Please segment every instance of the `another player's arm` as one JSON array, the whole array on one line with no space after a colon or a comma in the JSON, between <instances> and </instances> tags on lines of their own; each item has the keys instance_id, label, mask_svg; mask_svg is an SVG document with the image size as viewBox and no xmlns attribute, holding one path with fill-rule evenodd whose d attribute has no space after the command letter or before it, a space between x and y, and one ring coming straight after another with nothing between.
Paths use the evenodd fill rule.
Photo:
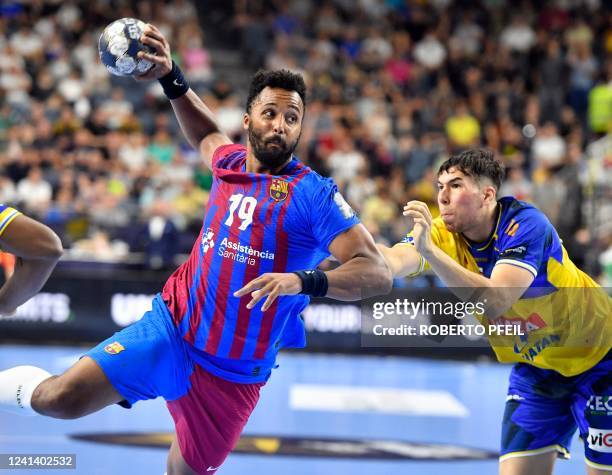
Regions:
<instances>
[{"instance_id":1,"label":"another player's arm","mask_svg":"<svg viewBox=\"0 0 612 475\"><path fill-rule=\"evenodd\" d=\"M63 252L61 241L57 235L45 225L23 215L19 215L11 222L0 236L0 247L5 251L15 255L17 259L14 273L0 289L0 314L9 314L39 291L47 280Z\"/></svg>"},{"instance_id":2,"label":"another player's arm","mask_svg":"<svg viewBox=\"0 0 612 475\"><path fill-rule=\"evenodd\" d=\"M416 274L420 271L423 261L421 257L411 244L407 243L400 243L396 244L392 247L388 247L378 242L377 247L384 257L389 267L394 278L399 278L409 276Z\"/></svg>"},{"instance_id":3,"label":"another player's arm","mask_svg":"<svg viewBox=\"0 0 612 475\"><path fill-rule=\"evenodd\" d=\"M188 141L195 149L199 150L207 166L211 168L212 155L218 147L232 142L220 129L213 113L191 88L185 94L170 101L182 131ZM137 80L160 79L172 71L172 61L169 43L155 25L148 24L144 30L141 42L152 47L156 50L155 54L140 52L139 56L151 62L155 65L151 70L144 75L138 76Z\"/></svg>"},{"instance_id":4,"label":"another player's arm","mask_svg":"<svg viewBox=\"0 0 612 475\"><path fill-rule=\"evenodd\" d=\"M481 275L464 268L435 245L430 251L424 252L424 256L433 271L458 297L467 300L482 302L485 306L485 314L489 319L494 319L502 315L519 299L534 280L533 274L528 270L508 264L497 264L494 268L490 278Z\"/></svg>"},{"instance_id":5,"label":"another player's arm","mask_svg":"<svg viewBox=\"0 0 612 475\"><path fill-rule=\"evenodd\" d=\"M495 266L490 278L464 268L432 242L431 229L432 217L426 204L415 201L408 204L406 214L414 220L415 225L413 233L415 251L425 259L435 274L459 297L464 300L477 300L485 305L485 313L488 318L495 319L504 313L519 299L534 280L534 275L526 269L509 264L500 263Z\"/></svg>"}]
</instances>

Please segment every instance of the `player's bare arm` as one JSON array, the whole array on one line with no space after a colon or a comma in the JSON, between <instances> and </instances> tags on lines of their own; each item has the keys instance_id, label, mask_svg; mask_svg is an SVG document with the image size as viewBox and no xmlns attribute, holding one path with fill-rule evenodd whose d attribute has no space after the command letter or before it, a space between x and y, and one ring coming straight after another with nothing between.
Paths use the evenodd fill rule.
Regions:
<instances>
[{"instance_id":1,"label":"player's bare arm","mask_svg":"<svg viewBox=\"0 0 612 475\"><path fill-rule=\"evenodd\" d=\"M399 278L409 276L418 272L421 264L421 257L411 244L403 243L398 243L391 247L386 246L378 242L377 247L384 257L389 267L394 278Z\"/></svg>"},{"instance_id":2,"label":"player's bare arm","mask_svg":"<svg viewBox=\"0 0 612 475\"><path fill-rule=\"evenodd\" d=\"M338 267L327 273L329 284L327 296L335 299L348 301L361 299L390 292L392 285L392 277L391 270L380 251L376 246L371 235L362 224L358 224L335 238L329 248L332 255L342 264Z\"/></svg>"},{"instance_id":3,"label":"player's bare arm","mask_svg":"<svg viewBox=\"0 0 612 475\"><path fill-rule=\"evenodd\" d=\"M170 101L182 131L189 142L195 149L199 149L206 164L210 169L213 152L220 146L232 143L230 139L221 131L212 112L191 88L186 93ZM146 80L159 79L171 73L173 67L170 46L168 42L158 28L148 23L141 38L141 42L156 49L154 54L141 51L138 56L151 62L155 65L146 74L134 77L138 80Z\"/></svg>"},{"instance_id":4,"label":"player's bare arm","mask_svg":"<svg viewBox=\"0 0 612 475\"><path fill-rule=\"evenodd\" d=\"M391 290L392 282L391 270L372 238L363 225L358 224L337 236L329 246L330 253L342 264L335 269L327 272L328 290L326 296L339 300L350 301L387 293ZM296 273L269 273L258 277L236 292L235 296L240 297L251 293L252 299L246 307L251 308L267 296L262 308L263 311L267 310L279 295L296 295L302 291L302 282Z\"/></svg>"},{"instance_id":5,"label":"player's bare arm","mask_svg":"<svg viewBox=\"0 0 612 475\"><path fill-rule=\"evenodd\" d=\"M461 298L466 299L474 298L471 289L478 289L483 291L477 295L480 301L486 302L486 316L493 319L501 315L511 307L521 296L534 280L533 274L527 270L508 264L499 264L495 266L490 278L465 269L433 243L431 235L432 216L428 207L425 203L417 201L411 201L404 208L404 215L410 217L414 222L413 234L415 251L425 259L439 278Z\"/></svg>"},{"instance_id":6,"label":"player's bare arm","mask_svg":"<svg viewBox=\"0 0 612 475\"><path fill-rule=\"evenodd\" d=\"M15 271L0 289L0 314L12 314L18 306L24 303L41 289L53 270L63 251L61 242L56 234L46 226L26 216L20 215L13 220L0 237L0 247L5 251L17 256Z\"/></svg>"},{"instance_id":7,"label":"player's bare arm","mask_svg":"<svg viewBox=\"0 0 612 475\"><path fill-rule=\"evenodd\" d=\"M383 255L392 272L393 278L401 278L416 274L421 270L422 258L412 244L402 242L390 247L378 242L377 246ZM413 229L415 224L413 219L409 216L405 216L406 225L408 229Z\"/></svg>"}]
</instances>

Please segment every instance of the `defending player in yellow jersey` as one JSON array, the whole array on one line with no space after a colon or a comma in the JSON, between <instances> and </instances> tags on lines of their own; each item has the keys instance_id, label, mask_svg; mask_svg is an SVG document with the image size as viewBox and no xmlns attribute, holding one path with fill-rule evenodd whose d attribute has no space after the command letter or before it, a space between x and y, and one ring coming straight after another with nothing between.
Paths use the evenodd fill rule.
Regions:
<instances>
[{"instance_id":1,"label":"defending player in yellow jersey","mask_svg":"<svg viewBox=\"0 0 612 475\"><path fill-rule=\"evenodd\" d=\"M63 251L60 239L50 228L24 215L12 207L0 203L0 251L10 253L16 257L16 264L14 270L10 276L6 278L4 283L0 288L0 317L13 314L17 308L38 292L47 280L60 257ZM2 399L2 394L0 394L0 404Z\"/></svg>"},{"instance_id":2,"label":"defending player in yellow jersey","mask_svg":"<svg viewBox=\"0 0 612 475\"><path fill-rule=\"evenodd\" d=\"M612 303L605 291L572 263L555 230L543 213L533 206L510 197L497 198L504 170L488 150L474 149L453 156L441 165L438 174L438 201L441 216L433 219L426 204L414 200L404 207L410 231L402 241L391 248L379 245L395 277L416 275L428 267L460 297L466 300L486 302L486 311L480 322L486 325L507 323L521 326L521 336L490 336L490 342L500 362L516 362L512 370L502 429L500 471L501 475L551 475L556 456L567 457L572 436L578 427L585 446L587 468L589 475L609 473L612 469Z\"/></svg>"}]
</instances>

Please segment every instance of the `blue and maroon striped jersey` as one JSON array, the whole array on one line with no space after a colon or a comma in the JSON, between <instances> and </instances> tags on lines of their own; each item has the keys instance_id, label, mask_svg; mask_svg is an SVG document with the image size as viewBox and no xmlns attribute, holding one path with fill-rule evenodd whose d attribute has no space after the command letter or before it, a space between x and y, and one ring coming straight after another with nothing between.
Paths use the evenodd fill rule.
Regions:
<instances>
[{"instance_id":1,"label":"blue and maroon striped jersey","mask_svg":"<svg viewBox=\"0 0 612 475\"><path fill-rule=\"evenodd\" d=\"M261 274L271 272L288 272L314 268L329 255L328 247L334 238L359 222L331 179L324 178L294 158L277 176L245 172L246 150L243 145L233 144L219 147L212 156L213 184L201 232L187 261L175 271L164 286L162 296L181 334L194 347L214 357L234 360L273 361L279 349L285 347L303 347L305 343L305 330L300 314L310 301L306 295L282 296L265 312L260 311L263 300L252 310L245 308L252 296L236 298L233 293Z\"/></svg>"}]
</instances>

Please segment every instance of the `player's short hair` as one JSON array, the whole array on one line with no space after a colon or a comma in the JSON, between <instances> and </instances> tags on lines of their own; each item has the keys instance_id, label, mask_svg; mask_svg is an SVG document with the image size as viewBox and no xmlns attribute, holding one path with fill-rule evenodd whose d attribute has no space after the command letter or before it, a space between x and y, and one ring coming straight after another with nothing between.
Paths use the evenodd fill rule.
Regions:
<instances>
[{"instance_id":1,"label":"player's short hair","mask_svg":"<svg viewBox=\"0 0 612 475\"><path fill-rule=\"evenodd\" d=\"M306 105L306 87L302 75L283 69L279 70L260 70L256 72L251 81L246 106L246 111L250 113L252 104L263 89L267 87L283 89L289 91L294 91L298 93L305 108Z\"/></svg>"},{"instance_id":2,"label":"player's short hair","mask_svg":"<svg viewBox=\"0 0 612 475\"><path fill-rule=\"evenodd\" d=\"M451 168L455 168L478 181L480 178L485 177L490 179L498 191L500 187L505 174L504 166L495 158L493 151L487 149L478 148L467 150L451 157L442 163L438 171L438 176L444 172L448 172Z\"/></svg>"}]
</instances>

